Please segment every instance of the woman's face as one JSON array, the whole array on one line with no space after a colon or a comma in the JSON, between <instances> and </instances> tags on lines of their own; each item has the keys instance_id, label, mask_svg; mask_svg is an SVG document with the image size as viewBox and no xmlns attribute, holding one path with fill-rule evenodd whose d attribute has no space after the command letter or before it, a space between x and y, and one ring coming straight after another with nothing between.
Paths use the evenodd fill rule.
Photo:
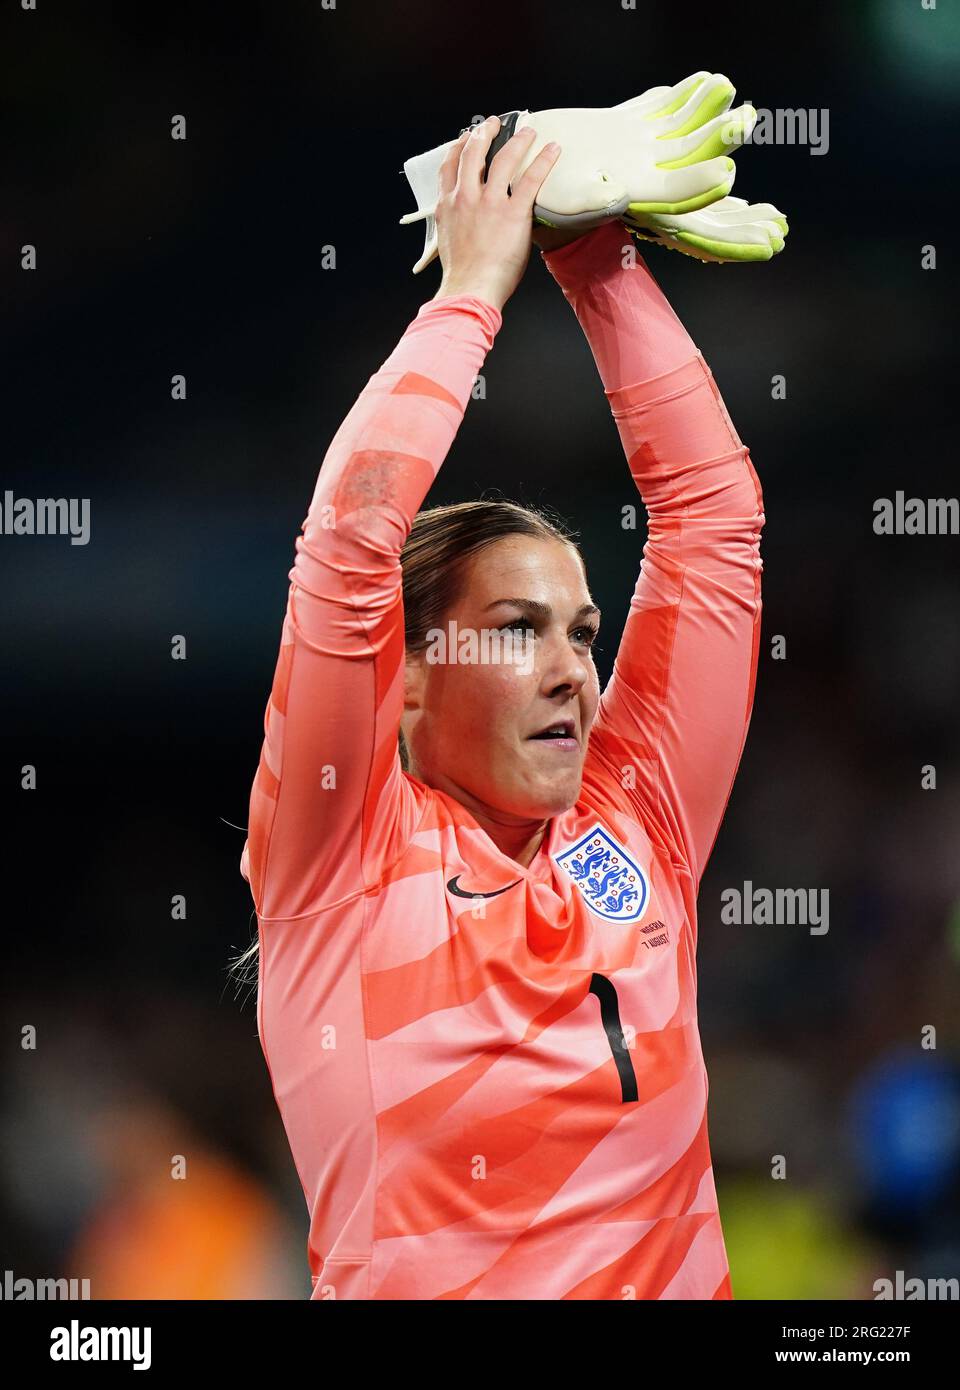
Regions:
<instances>
[{"instance_id":1,"label":"woman's face","mask_svg":"<svg viewBox=\"0 0 960 1390\"><path fill-rule=\"evenodd\" d=\"M514 535L492 543L469 559L462 599L447 612L442 627L447 646L408 657L403 732L410 753L412 774L466 804L512 821L548 817L570 808L579 795L584 757L599 698L599 684L591 649L599 619L576 550L561 542ZM569 727L567 738L539 739L532 736L565 721Z\"/></svg>"}]
</instances>

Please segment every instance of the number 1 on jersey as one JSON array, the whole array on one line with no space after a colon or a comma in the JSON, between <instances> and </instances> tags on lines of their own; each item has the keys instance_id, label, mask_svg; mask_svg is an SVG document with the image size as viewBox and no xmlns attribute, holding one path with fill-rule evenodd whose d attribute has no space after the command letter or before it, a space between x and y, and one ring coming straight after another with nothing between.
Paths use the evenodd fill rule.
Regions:
<instances>
[{"instance_id":1,"label":"number 1 on jersey","mask_svg":"<svg viewBox=\"0 0 960 1390\"><path fill-rule=\"evenodd\" d=\"M601 1020L616 1064L621 1085L622 1104L638 1100L638 1089L635 1071L624 1038L620 1019L618 998L615 987L607 977L593 972L588 992L595 994L600 1002Z\"/></svg>"}]
</instances>

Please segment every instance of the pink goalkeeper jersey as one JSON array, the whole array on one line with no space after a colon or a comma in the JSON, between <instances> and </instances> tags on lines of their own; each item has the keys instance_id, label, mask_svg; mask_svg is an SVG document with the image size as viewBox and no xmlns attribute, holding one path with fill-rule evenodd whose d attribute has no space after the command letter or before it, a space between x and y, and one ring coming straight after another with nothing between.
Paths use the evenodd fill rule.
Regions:
<instances>
[{"instance_id":1,"label":"pink goalkeeper jersey","mask_svg":"<svg viewBox=\"0 0 960 1390\"><path fill-rule=\"evenodd\" d=\"M752 704L759 640L762 506L759 482L705 363L642 262L624 268L625 230L614 222L545 257L587 335L649 523L642 565L614 667L590 735L580 798L553 819L529 868L505 856L462 804L402 771L398 756L404 652L400 549L459 428L477 374L502 322L499 311L473 295L426 302L345 418L327 452L297 551L242 863L259 915L258 1031L310 1214L308 1250L315 1299L719 1299L732 1297L708 1143L707 1080L696 1018L696 895L741 759Z\"/></svg>"}]
</instances>

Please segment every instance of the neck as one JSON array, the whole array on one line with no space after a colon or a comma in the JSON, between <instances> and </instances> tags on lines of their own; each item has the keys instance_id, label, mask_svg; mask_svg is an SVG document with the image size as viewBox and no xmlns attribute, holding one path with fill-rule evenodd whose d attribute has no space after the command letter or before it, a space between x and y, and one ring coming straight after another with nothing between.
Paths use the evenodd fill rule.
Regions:
<instances>
[{"instance_id":1,"label":"neck","mask_svg":"<svg viewBox=\"0 0 960 1390\"><path fill-rule=\"evenodd\" d=\"M481 802L445 777L439 777L426 784L436 786L464 806L490 837L502 853L524 867L528 867L538 852L545 836L550 818L522 818L498 811ZM423 780L418 770L412 770L412 774Z\"/></svg>"},{"instance_id":2,"label":"neck","mask_svg":"<svg viewBox=\"0 0 960 1390\"><path fill-rule=\"evenodd\" d=\"M523 867L528 867L538 852L546 833L548 822L540 820L515 824L504 824L502 820L496 819L477 808L469 807L471 813L497 846L500 851Z\"/></svg>"}]
</instances>

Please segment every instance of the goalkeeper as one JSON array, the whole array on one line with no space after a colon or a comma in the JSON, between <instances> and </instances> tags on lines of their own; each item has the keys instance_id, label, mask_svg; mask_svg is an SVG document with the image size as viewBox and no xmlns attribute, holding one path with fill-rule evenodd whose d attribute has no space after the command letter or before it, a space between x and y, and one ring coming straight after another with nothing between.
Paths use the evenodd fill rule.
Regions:
<instances>
[{"instance_id":1,"label":"goalkeeper","mask_svg":"<svg viewBox=\"0 0 960 1390\"><path fill-rule=\"evenodd\" d=\"M453 145L438 169L437 232L443 279L365 386L328 447L296 554L242 864L258 910L259 1034L310 1215L309 1256L316 1299L404 1300L731 1299L732 1292L707 1135L707 1076L697 1023L697 893L730 795L750 721L760 629L761 485L703 358L642 262L624 266L625 229L615 217L587 230L540 228L570 242L543 255L586 335L622 442L628 473L649 514L648 536L611 678L601 693L593 649L600 621L582 554L567 531L534 509L495 499L424 508L530 255L532 221L559 158L547 145L523 169L535 131L520 131L486 162L500 124L495 118ZM522 635L532 661L434 661L430 633ZM639 203L660 175L634 168L628 194ZM679 171L702 191L724 185L711 171ZM520 460L537 436L534 416L527 437L503 442ZM538 363L517 396L536 395Z\"/></svg>"}]
</instances>

